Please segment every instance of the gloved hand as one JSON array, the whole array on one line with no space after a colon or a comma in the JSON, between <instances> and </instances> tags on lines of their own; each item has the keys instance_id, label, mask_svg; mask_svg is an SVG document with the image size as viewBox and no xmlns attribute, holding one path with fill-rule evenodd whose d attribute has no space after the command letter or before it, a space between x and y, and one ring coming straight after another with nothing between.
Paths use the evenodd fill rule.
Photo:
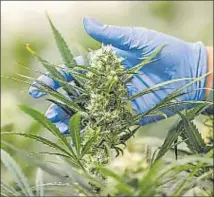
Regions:
<instances>
[{"instance_id":1,"label":"gloved hand","mask_svg":"<svg viewBox=\"0 0 214 197\"><path fill-rule=\"evenodd\" d=\"M189 43L174 37L158 32L144 28L138 27L121 27L106 25L104 25L93 19L85 18L83 24L86 32L94 39L105 44L111 44L117 55L124 58L123 65L127 68L133 67L149 56L156 49L163 44L167 44L166 45L153 61L143 67L127 86L130 95L133 95L141 91L158 83L174 79L187 78L194 78L199 77L207 73L207 52L205 47L202 42L193 43ZM145 95L133 101L133 109L140 113L148 111L163 99L170 93L188 82L186 81L179 81L165 86L159 90ZM46 113L46 115L51 121L55 123L62 133L64 133L68 131L67 123L69 118L66 115L64 111L54 104L52 104ZM199 101L204 99L205 91L206 79L205 77L200 81L194 83L183 91L187 92L190 90L195 90L178 98L178 101ZM55 88L58 88L58 84L51 79L43 76L38 80L41 80L47 84ZM142 125L162 119L162 117L145 117L140 122ZM29 93L35 98L42 96L38 91L31 87ZM172 111L168 110L163 111L169 116L173 115ZM186 108L190 108L192 106L187 104ZM179 107L177 110L183 109L183 107Z\"/></svg>"}]
</instances>

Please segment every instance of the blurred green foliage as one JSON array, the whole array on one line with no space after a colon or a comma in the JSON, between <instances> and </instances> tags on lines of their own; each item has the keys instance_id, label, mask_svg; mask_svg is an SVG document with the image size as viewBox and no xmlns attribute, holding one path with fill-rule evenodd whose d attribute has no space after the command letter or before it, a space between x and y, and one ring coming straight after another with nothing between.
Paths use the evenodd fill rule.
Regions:
<instances>
[{"instance_id":1,"label":"blurred green foliage","mask_svg":"<svg viewBox=\"0 0 214 197\"><path fill-rule=\"evenodd\" d=\"M11 43L15 44L11 46L12 53L14 54L14 57L18 63L22 63L23 61L26 65L30 65L32 61L33 57L29 55L30 54L26 51L24 43L26 43L26 37L24 38L21 39L23 40L15 40ZM35 50L37 51L41 51L44 48L45 44L43 40L38 40L30 38L32 39L28 42L32 44L31 45L35 46ZM17 72L26 72L24 73L28 74L27 71L30 72L27 70L23 70L23 68L22 67L18 67L17 70Z\"/></svg>"},{"instance_id":2,"label":"blurred green foliage","mask_svg":"<svg viewBox=\"0 0 214 197\"><path fill-rule=\"evenodd\" d=\"M174 21L177 14L180 10L179 5L172 1L160 1L149 5L149 10L153 16L154 15L156 17L161 19L167 22L172 22Z\"/></svg>"},{"instance_id":3,"label":"blurred green foliage","mask_svg":"<svg viewBox=\"0 0 214 197\"><path fill-rule=\"evenodd\" d=\"M28 69L24 69L21 65L22 64L29 66L31 65L33 61L33 57L29 54L25 48L25 44L29 42L30 43L35 46L35 48L38 52L45 48L45 44L46 44L45 40L42 39L44 38L31 37L27 35L20 38L21 37L14 37L8 45L9 46L4 47L4 45L2 46L3 50L2 51L2 74L5 76L14 76L18 73L26 74L30 74L29 70ZM11 80L7 80L3 78L2 79L2 85L4 89L5 87L14 89L21 86L17 83L13 83L15 82Z\"/></svg>"}]
</instances>

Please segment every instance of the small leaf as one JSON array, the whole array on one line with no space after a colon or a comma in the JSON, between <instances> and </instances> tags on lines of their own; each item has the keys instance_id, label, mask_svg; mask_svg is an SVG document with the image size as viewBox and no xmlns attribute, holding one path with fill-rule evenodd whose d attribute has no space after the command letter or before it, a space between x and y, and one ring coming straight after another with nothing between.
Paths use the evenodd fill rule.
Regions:
<instances>
[{"instance_id":1,"label":"small leaf","mask_svg":"<svg viewBox=\"0 0 214 197\"><path fill-rule=\"evenodd\" d=\"M190 149L192 151L199 154L204 152L206 149L206 144L201 136L201 135L196 127L192 121L188 121L187 119L182 113L178 112L179 115L181 116L184 128L184 132L182 134L183 138L188 140L185 141L188 146Z\"/></svg>"},{"instance_id":2,"label":"small leaf","mask_svg":"<svg viewBox=\"0 0 214 197\"><path fill-rule=\"evenodd\" d=\"M81 153L81 158L90 151L90 147L91 147L95 139L95 137L91 137L85 144L82 148Z\"/></svg>"},{"instance_id":3,"label":"small leaf","mask_svg":"<svg viewBox=\"0 0 214 197\"><path fill-rule=\"evenodd\" d=\"M14 180L22 191L26 196L33 196L33 192L31 191L30 186L28 182L28 181L18 165L14 160L7 152L2 149L1 150L1 160L7 169L12 173Z\"/></svg>"},{"instance_id":4,"label":"small leaf","mask_svg":"<svg viewBox=\"0 0 214 197\"><path fill-rule=\"evenodd\" d=\"M44 196L43 180L43 171L39 168L38 167L36 174L36 196L42 197L43 196Z\"/></svg>"},{"instance_id":5,"label":"small leaf","mask_svg":"<svg viewBox=\"0 0 214 197\"><path fill-rule=\"evenodd\" d=\"M65 65L70 68L74 66L75 64L76 66L76 63L73 58L73 56L70 51L65 41L62 36L53 24L49 16L47 15L49 14L46 14L49 22L51 26L55 39L57 46L60 52Z\"/></svg>"},{"instance_id":6,"label":"small leaf","mask_svg":"<svg viewBox=\"0 0 214 197\"><path fill-rule=\"evenodd\" d=\"M72 137L72 141L76 150L78 155L80 154L80 123L81 115L78 113L77 113L71 117L69 121L69 127L70 133Z\"/></svg>"}]
</instances>

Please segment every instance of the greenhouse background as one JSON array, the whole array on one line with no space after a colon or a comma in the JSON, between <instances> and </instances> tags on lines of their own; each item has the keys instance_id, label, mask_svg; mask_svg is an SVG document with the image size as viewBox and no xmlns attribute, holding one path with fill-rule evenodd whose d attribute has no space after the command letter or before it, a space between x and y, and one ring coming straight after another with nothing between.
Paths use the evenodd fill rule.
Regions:
<instances>
[{"instance_id":1,"label":"greenhouse background","mask_svg":"<svg viewBox=\"0 0 214 197\"><path fill-rule=\"evenodd\" d=\"M207 1L133 1L135 2L127 1L69 1L34 1L30 2L26 1L1 1L1 75L8 77L13 77L18 74L27 74L34 77L39 75L33 71L27 69L20 65L20 63L25 65L30 68L42 71L42 66L25 50L25 44L28 43L40 54L55 63L60 63L61 59L57 50L45 13L46 10L55 24L61 32L66 40L70 45L72 53L76 56L80 55L83 50L88 48L95 49L99 48L99 43L90 38L84 31L82 21L85 16L96 18L103 23L122 26L140 26L156 30L185 40L190 42L201 41L206 45L213 46L213 1ZM17 108L18 104L24 103L37 107L43 111L48 107L49 103L43 99L34 100L28 94L28 86L24 84L16 82L10 79L1 78L1 126L3 129L20 132L27 132L40 133L44 136L48 136L47 131ZM131 146L133 150L138 149L139 143L146 143L150 144L156 141L161 144L172 122L173 117L155 124L151 124L144 127L138 132L137 138L133 139ZM18 137L5 137L5 139L17 147L31 151L42 149L41 145L32 141ZM28 164L11 151L13 155L21 165L29 177L34 172ZM203 121L204 117L200 115L197 125L203 131L204 135L210 131L210 127L204 126ZM117 161L117 165L130 161L131 157L127 156ZM11 178L8 172L2 171L4 177Z\"/></svg>"}]
</instances>

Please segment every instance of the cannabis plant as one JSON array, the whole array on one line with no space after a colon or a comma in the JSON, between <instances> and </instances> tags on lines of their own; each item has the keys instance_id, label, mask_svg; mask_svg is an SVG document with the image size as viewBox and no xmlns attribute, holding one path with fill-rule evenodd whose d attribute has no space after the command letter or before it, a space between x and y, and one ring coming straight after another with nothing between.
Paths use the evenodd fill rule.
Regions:
<instances>
[{"instance_id":1,"label":"cannabis plant","mask_svg":"<svg viewBox=\"0 0 214 197\"><path fill-rule=\"evenodd\" d=\"M188 111L184 114L180 112L176 112L180 117L177 124L170 130L168 135L156 158L157 159L161 158L173 145L177 146L179 136L187 143L192 153L206 154L211 148L206 145L194 125L192 121L203 109L212 104L212 101L189 101L177 102L176 98L184 94L183 90L188 86L204 77L193 79L188 83L171 93L164 99L151 109L141 114L135 113L131 106L131 102L137 98L154 91L158 90L163 86L181 80L188 80L186 79L177 79L157 84L133 95L129 95L126 86L144 65L151 61L155 61L155 57L162 49L164 45L158 47L156 51L148 58L132 68L125 69L122 63L122 59L118 58L111 47L102 45L100 49L95 51L90 51L85 58L85 65L77 65L65 41L48 17L59 51L60 51L64 63L60 65L55 65L49 62L35 52L28 43L25 48L40 61L39 62L49 71L44 74L57 81L64 91L63 93L48 86L42 82L27 76L19 75L22 79L18 78L14 79L31 85L32 81L36 81L32 85L44 93L52 97L47 100L56 104L64 110L70 118L69 123L69 133L65 136L40 112L30 107L22 105L20 108L39 122L59 139L59 143L54 142L40 136L28 133L3 133L3 135L8 134L19 135L34 139L58 151L56 152L42 152L46 154L57 155L67 160L71 165L91 174L101 180L105 178L104 174L97 170L97 167L105 165L110 162L112 157L117 156L123 153L122 145L126 146L126 141L133 136L140 126L138 121L148 116L161 116L166 117L163 109L169 109L174 110L174 106L185 104L195 104L196 107L192 110ZM68 73L72 75L73 83L68 83L61 73Z\"/></svg>"}]
</instances>

